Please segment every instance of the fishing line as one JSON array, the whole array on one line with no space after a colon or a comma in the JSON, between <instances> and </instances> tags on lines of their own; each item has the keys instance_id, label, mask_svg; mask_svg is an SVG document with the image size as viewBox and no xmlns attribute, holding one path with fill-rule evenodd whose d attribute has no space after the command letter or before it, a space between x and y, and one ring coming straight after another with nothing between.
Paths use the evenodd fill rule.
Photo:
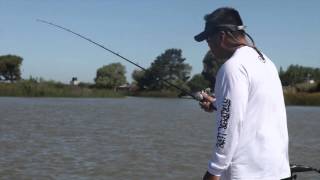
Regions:
<instances>
[{"instance_id":1,"label":"fishing line","mask_svg":"<svg viewBox=\"0 0 320 180\"><path fill-rule=\"evenodd\" d=\"M113 54L130 63L134 65L142 70L146 72L147 70L147 69L139 65L133 61L126 58L119 54L92 40L84 36L69 29L64 27L45 20L37 19L38 22L53 26L60 29L64 30L73 34L94 44L95 45ZM170 86L171 86L192 97L194 99L198 101L200 101L199 97L194 95L190 92L172 83L165 79L158 77L156 77L156 80L165 82L166 83Z\"/></svg>"}]
</instances>

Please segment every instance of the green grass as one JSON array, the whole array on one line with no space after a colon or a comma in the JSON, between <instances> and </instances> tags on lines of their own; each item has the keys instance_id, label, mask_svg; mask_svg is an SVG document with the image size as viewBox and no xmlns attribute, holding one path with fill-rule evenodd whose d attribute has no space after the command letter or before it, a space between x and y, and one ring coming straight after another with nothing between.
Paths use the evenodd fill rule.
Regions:
<instances>
[{"instance_id":1,"label":"green grass","mask_svg":"<svg viewBox=\"0 0 320 180\"><path fill-rule=\"evenodd\" d=\"M49 82L43 82L39 83L27 81L20 81L15 83L0 83L0 96L4 96L25 97L124 97L124 94L116 92L112 90L83 87L74 86L66 85L61 83Z\"/></svg>"}]
</instances>

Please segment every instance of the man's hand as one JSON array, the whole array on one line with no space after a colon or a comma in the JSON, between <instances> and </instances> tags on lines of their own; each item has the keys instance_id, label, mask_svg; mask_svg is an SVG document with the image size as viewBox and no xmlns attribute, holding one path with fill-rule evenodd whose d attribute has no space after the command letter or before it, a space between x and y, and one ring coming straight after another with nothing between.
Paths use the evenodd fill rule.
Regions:
<instances>
[{"instance_id":1,"label":"man's hand","mask_svg":"<svg viewBox=\"0 0 320 180\"><path fill-rule=\"evenodd\" d=\"M204 180L220 180L220 176L216 176L212 175L207 171L204 176L203 179Z\"/></svg>"},{"instance_id":2,"label":"man's hand","mask_svg":"<svg viewBox=\"0 0 320 180\"><path fill-rule=\"evenodd\" d=\"M209 95L204 92L201 92L201 95L203 98L202 102L201 100L199 104L202 109L207 112L213 112L215 110L215 106L214 108L213 104L215 101L216 100L215 97Z\"/></svg>"}]
</instances>

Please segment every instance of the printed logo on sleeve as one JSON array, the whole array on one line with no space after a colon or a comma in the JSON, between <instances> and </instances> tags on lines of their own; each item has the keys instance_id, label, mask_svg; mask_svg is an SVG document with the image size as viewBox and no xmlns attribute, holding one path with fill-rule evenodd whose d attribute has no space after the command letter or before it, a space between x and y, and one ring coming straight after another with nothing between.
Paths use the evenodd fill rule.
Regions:
<instances>
[{"instance_id":1,"label":"printed logo on sleeve","mask_svg":"<svg viewBox=\"0 0 320 180\"><path fill-rule=\"evenodd\" d=\"M228 125L228 121L230 117L230 112L231 100L226 98L225 98L222 105L221 116L221 118L218 129L217 141L216 146L219 148L224 148L225 143L227 134L225 133L225 129L226 131Z\"/></svg>"}]
</instances>

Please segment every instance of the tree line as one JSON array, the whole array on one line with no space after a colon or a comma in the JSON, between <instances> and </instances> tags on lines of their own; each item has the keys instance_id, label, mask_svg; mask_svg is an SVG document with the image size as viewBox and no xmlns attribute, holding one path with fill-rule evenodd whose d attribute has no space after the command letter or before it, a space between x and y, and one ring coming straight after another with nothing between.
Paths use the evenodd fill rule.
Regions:
<instances>
[{"instance_id":1,"label":"tree line","mask_svg":"<svg viewBox=\"0 0 320 180\"><path fill-rule=\"evenodd\" d=\"M209 50L203 59L203 69L201 73L196 74L191 77L191 71L192 67L186 61L182 54L182 50L180 49L171 48L166 50L154 59L150 65L146 70L137 69L133 71L132 75L133 81L132 86L134 86L140 91L177 91L162 80L165 80L186 90L194 92L209 87L213 89L214 87L216 74L219 68L224 63L215 58ZM128 82L125 75L126 71L125 66L120 63L111 63L111 64L103 66L97 69L96 76L94 79L95 84L93 85L97 88L113 89ZM292 86L296 84L306 82L312 80L317 83L320 82L320 68L315 68L305 67L298 65L290 65L285 71L281 66L279 73L280 78L284 86ZM0 81L6 81L13 82L21 79L21 73L20 69L23 59L22 57L15 55L5 55L0 57Z\"/></svg>"},{"instance_id":2,"label":"tree line","mask_svg":"<svg viewBox=\"0 0 320 180\"><path fill-rule=\"evenodd\" d=\"M285 72L281 66L280 68L279 75L282 82L282 85L287 86L293 85L309 81L315 81L319 82L320 80L320 69L318 68L305 67L298 65L290 65Z\"/></svg>"},{"instance_id":3,"label":"tree line","mask_svg":"<svg viewBox=\"0 0 320 180\"><path fill-rule=\"evenodd\" d=\"M132 85L137 89L141 91L164 91L162 90L175 91L175 89L162 80L164 80L180 87L186 90L194 90L194 87L203 88L209 83L201 84L194 82L198 81L200 77L202 81L205 81L202 76L198 76L194 79L189 81L192 67L184 61L187 59L182 56L182 50L180 49L171 48L166 50L161 54L154 59L149 67L144 70L140 69L134 70L132 74L133 81ZM95 77L95 82L98 87L113 88L122 84L126 83L125 72L125 67L119 63L113 63L102 67L98 69L96 79Z\"/></svg>"}]
</instances>

